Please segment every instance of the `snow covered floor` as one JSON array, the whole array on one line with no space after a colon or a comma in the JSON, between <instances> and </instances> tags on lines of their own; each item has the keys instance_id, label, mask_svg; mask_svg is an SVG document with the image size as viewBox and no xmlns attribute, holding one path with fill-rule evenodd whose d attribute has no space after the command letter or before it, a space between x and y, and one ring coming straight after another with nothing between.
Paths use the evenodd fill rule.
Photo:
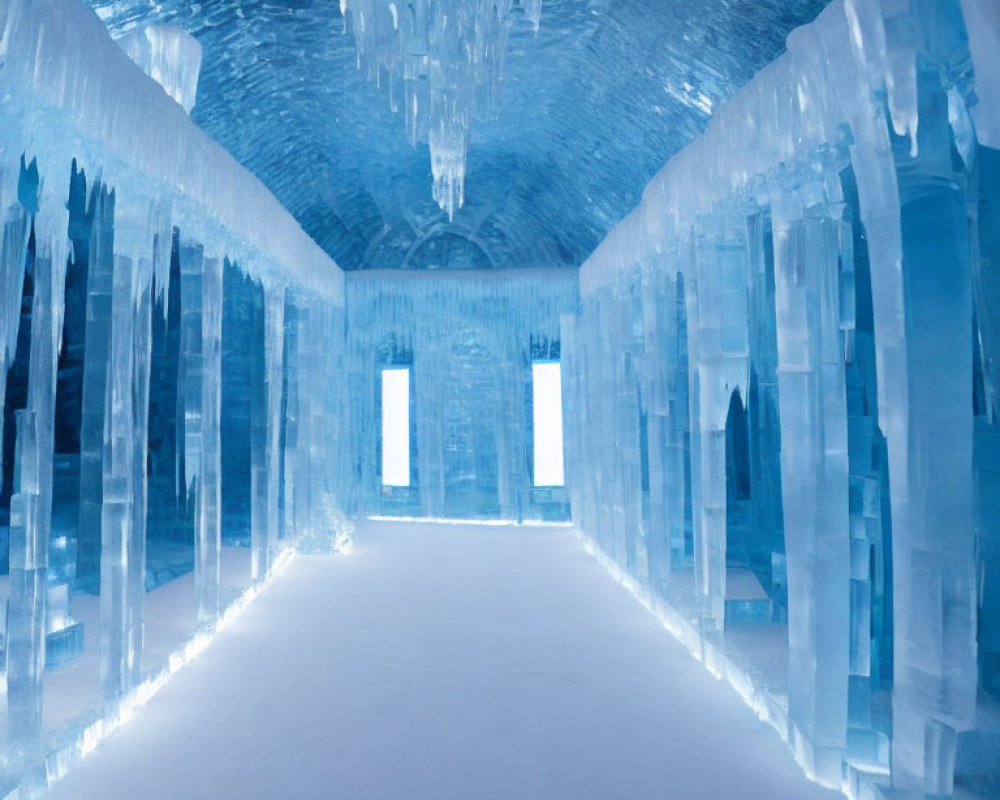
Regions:
<instances>
[{"instance_id":1,"label":"snow covered floor","mask_svg":"<svg viewBox=\"0 0 1000 800\"><path fill-rule=\"evenodd\" d=\"M715 680L584 551L571 528L492 527L372 522L360 527L350 557L301 556L245 613L110 741L50 792L52 800L284 800L380 798L609 800L614 799L836 798L803 778L785 745L743 705L731 688Z\"/></svg>"}]
</instances>

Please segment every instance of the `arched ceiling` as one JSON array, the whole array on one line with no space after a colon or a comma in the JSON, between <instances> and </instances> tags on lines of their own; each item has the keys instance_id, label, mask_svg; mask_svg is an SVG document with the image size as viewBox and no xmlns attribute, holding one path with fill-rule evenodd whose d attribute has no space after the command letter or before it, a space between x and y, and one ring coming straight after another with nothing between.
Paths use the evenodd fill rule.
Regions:
<instances>
[{"instance_id":1,"label":"arched ceiling","mask_svg":"<svg viewBox=\"0 0 1000 800\"><path fill-rule=\"evenodd\" d=\"M543 0L539 34L522 13L514 13L499 98L490 119L472 121L464 205L451 223L431 197L432 180L427 145L409 146L402 117L390 111L387 97L358 71L354 37L343 21L338 0L89 0L116 36L140 24L169 23L184 26L203 46L203 63L194 120L264 182L309 233L343 268L579 266L611 228L637 204L643 187L664 162L702 129L715 108L782 51L787 32L817 15L827 0Z\"/></svg>"}]
</instances>

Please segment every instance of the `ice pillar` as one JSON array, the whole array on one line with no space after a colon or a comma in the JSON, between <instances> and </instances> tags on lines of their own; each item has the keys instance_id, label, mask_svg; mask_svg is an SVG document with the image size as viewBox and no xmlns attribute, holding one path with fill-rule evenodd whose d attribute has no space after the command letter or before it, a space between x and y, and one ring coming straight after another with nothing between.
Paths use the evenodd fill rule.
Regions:
<instances>
[{"instance_id":1,"label":"ice pillar","mask_svg":"<svg viewBox=\"0 0 1000 800\"><path fill-rule=\"evenodd\" d=\"M181 345L184 421L184 453L187 523L193 535L197 616L199 624L209 624L217 618L219 607L220 532L221 528L221 450L220 446L222 263L218 258L205 257L204 250L200 245L184 244L181 248Z\"/></svg>"},{"instance_id":2,"label":"ice pillar","mask_svg":"<svg viewBox=\"0 0 1000 800\"><path fill-rule=\"evenodd\" d=\"M961 128L962 96L967 88L968 44L958 3L946 0L932 3L845 3L855 36L850 39L862 71L884 80L891 118L884 118L884 94L870 100L872 109L852 120L852 157L870 256L879 420L887 441L892 534L893 626L892 777L894 788L936 795L952 794L958 732L974 725L977 676L973 491L972 318L972 275L970 260L967 178L950 118Z\"/></svg>"},{"instance_id":3,"label":"ice pillar","mask_svg":"<svg viewBox=\"0 0 1000 800\"><path fill-rule=\"evenodd\" d=\"M920 122L916 154L907 141L895 141L900 200L901 281L884 279L887 272L899 273L900 261L873 263L873 291L878 349L880 418L886 420L893 527L893 569L895 618L893 708L893 781L896 786L938 794L951 794L957 732L973 722L977 687L972 452L972 343L970 333L972 297L965 177L953 168L946 96L936 70L919 72Z\"/></svg>"},{"instance_id":4,"label":"ice pillar","mask_svg":"<svg viewBox=\"0 0 1000 800\"><path fill-rule=\"evenodd\" d=\"M256 534L252 540L254 577L260 577L270 568L275 554L280 523L279 495L281 483L280 459L281 447L284 334L284 316L285 304L283 288L267 287L265 297L266 400L266 491L263 496L265 507L260 515L261 526L255 525L251 534Z\"/></svg>"},{"instance_id":5,"label":"ice pillar","mask_svg":"<svg viewBox=\"0 0 1000 800\"><path fill-rule=\"evenodd\" d=\"M695 543L696 572L704 622L716 628L723 627L726 581L727 518L726 473L726 427L731 395L738 389L746 394L749 358L747 333L746 232L744 226L731 219L729 213L719 212L702 218L696 229L694 247L694 268L697 272L696 291L692 292L689 303L698 305L696 314L689 318L689 334L696 343L691 373L697 376L698 425L692 428L692 438L697 434L699 441L700 498L695 513L701 516Z\"/></svg>"},{"instance_id":6,"label":"ice pillar","mask_svg":"<svg viewBox=\"0 0 1000 800\"><path fill-rule=\"evenodd\" d=\"M195 545L195 578L198 621L203 624L213 622L219 614L220 551L221 543L221 440L220 436L221 406L221 336L223 276L222 259L213 257L203 259L202 300L201 445L200 480L197 505L198 511Z\"/></svg>"},{"instance_id":7,"label":"ice pillar","mask_svg":"<svg viewBox=\"0 0 1000 800\"><path fill-rule=\"evenodd\" d=\"M670 572L684 557L686 479L684 438L687 432L687 372L681 345L681 336L684 320L678 305L678 279L675 266L676 252L649 257L651 261L643 266L642 307L644 343L643 379L649 477L648 548L649 581L652 588L663 598L669 598Z\"/></svg>"},{"instance_id":8,"label":"ice pillar","mask_svg":"<svg viewBox=\"0 0 1000 800\"><path fill-rule=\"evenodd\" d=\"M250 479L250 520L251 580L258 580L267 574L270 568L271 554L268 537L268 364L269 343L267 339L268 328L266 315L267 297L259 283L254 285L250 298L251 334L250 340L257 345L248 355L250 362Z\"/></svg>"},{"instance_id":9,"label":"ice pillar","mask_svg":"<svg viewBox=\"0 0 1000 800\"><path fill-rule=\"evenodd\" d=\"M299 420L300 405L299 400L299 361L300 311L296 293L289 288L285 294L283 373L283 438L281 450L282 464L281 498L282 518L279 536L287 536L295 530L295 514L296 480L298 474Z\"/></svg>"},{"instance_id":10,"label":"ice pillar","mask_svg":"<svg viewBox=\"0 0 1000 800\"><path fill-rule=\"evenodd\" d=\"M778 359L779 403L782 424L781 475L787 554L789 621L789 709L795 750L809 773L828 785L839 786L843 752L846 742L850 619L849 576L847 415L840 315L841 226L835 173L828 183L807 179L801 186L791 174L775 182L772 194Z\"/></svg>"},{"instance_id":11,"label":"ice pillar","mask_svg":"<svg viewBox=\"0 0 1000 800\"><path fill-rule=\"evenodd\" d=\"M296 292L296 352L293 360L296 378L296 412L295 449L291 466L293 474L292 526L296 537L311 534L311 510L316 478L320 476L320 466L313 457L320 443L314 438L315 407L318 400L319 375L315 355L318 348L322 346L318 333L319 312L311 297Z\"/></svg>"},{"instance_id":12,"label":"ice pillar","mask_svg":"<svg viewBox=\"0 0 1000 800\"><path fill-rule=\"evenodd\" d=\"M106 391L101 558L101 679L104 702L114 704L141 680L144 623L147 478L146 474L151 342L153 248L154 236L149 203L140 198L117 204L115 250L111 306L111 350Z\"/></svg>"},{"instance_id":13,"label":"ice pillar","mask_svg":"<svg viewBox=\"0 0 1000 800\"><path fill-rule=\"evenodd\" d=\"M45 196L40 210L35 204L35 244L33 270L34 291L31 309L31 335L27 406L17 413L17 444L14 493L11 500L10 561L11 586L6 647L9 730L13 746L28 749L41 732L43 687L48 626L48 562L52 504L55 396L67 248L66 233L68 224L65 207Z\"/></svg>"},{"instance_id":14,"label":"ice pillar","mask_svg":"<svg viewBox=\"0 0 1000 800\"><path fill-rule=\"evenodd\" d=\"M8 372L14 359L16 349L27 248L31 219L27 211L15 198L0 198L0 201L13 200L13 204L6 210L3 226L2 250L0 256L0 302L0 408L5 401ZM0 456L2 456L3 439L0 435Z\"/></svg>"},{"instance_id":15,"label":"ice pillar","mask_svg":"<svg viewBox=\"0 0 1000 800\"><path fill-rule=\"evenodd\" d=\"M111 357L109 363L105 413L101 559L101 674L102 692L106 703L113 704L128 690L130 681L129 622L130 589L128 572L133 516L132 431L133 401L132 392L134 319L132 297L132 266L128 257L115 256L111 314Z\"/></svg>"},{"instance_id":16,"label":"ice pillar","mask_svg":"<svg viewBox=\"0 0 1000 800\"><path fill-rule=\"evenodd\" d=\"M95 182L91 203L94 210L94 221L91 235L86 318L87 329L85 346L80 443L80 496L77 563L77 580L95 588L100 567L101 523L104 481L103 465L107 378L111 344L111 317L114 258L113 247L113 224L115 209L115 193Z\"/></svg>"}]
</instances>

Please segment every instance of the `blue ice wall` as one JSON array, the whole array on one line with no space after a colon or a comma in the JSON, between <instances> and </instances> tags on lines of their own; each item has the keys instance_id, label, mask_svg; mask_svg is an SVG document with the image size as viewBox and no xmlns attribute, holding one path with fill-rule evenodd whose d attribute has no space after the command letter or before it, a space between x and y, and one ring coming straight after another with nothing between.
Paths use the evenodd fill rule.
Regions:
<instances>
[{"instance_id":1,"label":"blue ice wall","mask_svg":"<svg viewBox=\"0 0 1000 800\"><path fill-rule=\"evenodd\" d=\"M346 405L336 370L324 370L324 358L342 359L344 347L343 274L260 184L190 122L188 116L111 41L102 22L73 0L0 1L4 64L0 74L0 406L3 416L0 574L3 724L0 733L0 795L35 796L128 714L136 689L187 657L186 640L214 629L228 604L270 573L283 548L299 535L311 536L313 549L333 550L346 544L337 497L343 494L338 432Z\"/></svg>"},{"instance_id":2,"label":"blue ice wall","mask_svg":"<svg viewBox=\"0 0 1000 800\"><path fill-rule=\"evenodd\" d=\"M806 773L852 797L994 795L1000 788L1000 732L996 719L996 288L997 52L1000 18L989 2L890 3L834 0L812 24L792 32L787 52L758 74L647 186L642 201L581 267L581 309L563 319L567 444L573 517L609 561L715 671L727 677L791 745Z\"/></svg>"}]
</instances>

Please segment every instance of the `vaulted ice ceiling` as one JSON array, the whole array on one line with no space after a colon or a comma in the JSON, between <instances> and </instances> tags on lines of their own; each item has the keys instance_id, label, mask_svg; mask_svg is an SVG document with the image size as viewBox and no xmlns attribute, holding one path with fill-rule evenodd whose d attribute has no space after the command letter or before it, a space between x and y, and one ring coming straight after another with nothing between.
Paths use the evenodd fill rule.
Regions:
<instances>
[{"instance_id":1,"label":"vaulted ice ceiling","mask_svg":"<svg viewBox=\"0 0 1000 800\"><path fill-rule=\"evenodd\" d=\"M817 15L826 0L543 0L539 34L517 6L512 13L500 93L491 118L472 120L464 203L451 222L434 200L428 146L410 147L402 115L392 112L384 92L359 73L354 35L342 17L338 0L90 0L116 36L138 25L169 22L185 27L203 46L203 67L193 119L263 181L309 233L344 269L563 265L578 266L618 220L635 205L645 184L661 165L704 127L713 109L782 51L787 32Z\"/></svg>"}]
</instances>

